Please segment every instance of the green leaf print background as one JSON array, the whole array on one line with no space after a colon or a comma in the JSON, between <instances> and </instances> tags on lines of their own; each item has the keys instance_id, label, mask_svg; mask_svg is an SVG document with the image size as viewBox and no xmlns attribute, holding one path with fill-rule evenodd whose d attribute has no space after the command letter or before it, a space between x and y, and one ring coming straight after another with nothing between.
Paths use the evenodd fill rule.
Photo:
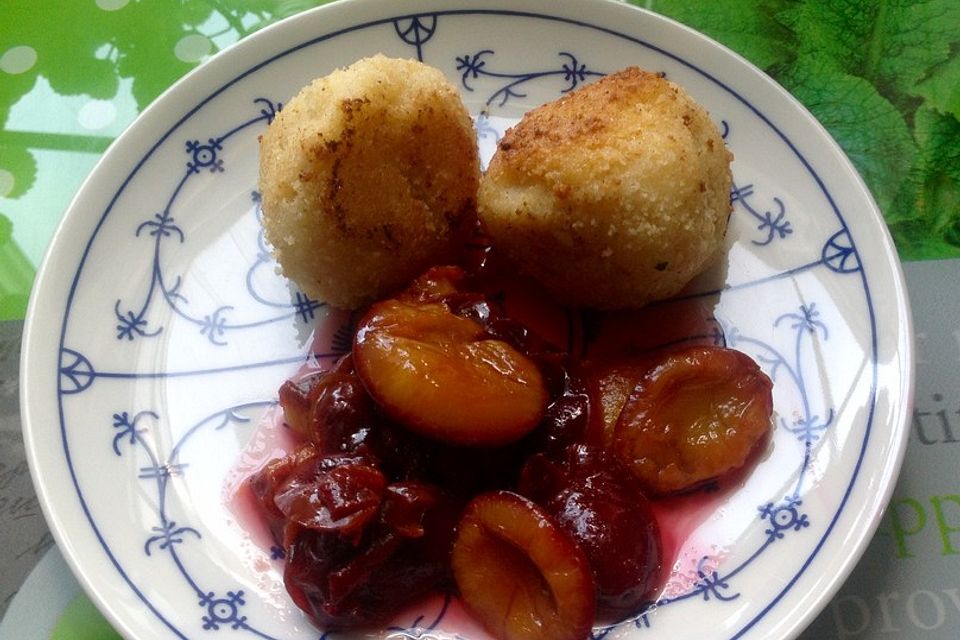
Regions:
<instances>
[{"instance_id":1,"label":"green leaf print background","mask_svg":"<svg viewBox=\"0 0 960 640\"><path fill-rule=\"evenodd\" d=\"M871 189L889 225L903 260L960 258L960 0L710 0L632 0L636 4L681 21L729 46L775 78L813 112L846 151ZM0 320L22 317L37 264L68 202L99 156L128 123L175 80L219 50L270 23L324 2L316 0L182 0L178 2L155 0L3 0L0 9L0 167ZM85 128L73 125L89 103L114 110L110 125Z\"/></svg>"},{"instance_id":2,"label":"green leaf print background","mask_svg":"<svg viewBox=\"0 0 960 640\"><path fill-rule=\"evenodd\" d=\"M886 0L874 2L851 0L716 0L709 2L658 0L639 4L691 26L732 48L775 78L818 118L849 156L869 186L890 227L902 260L960 257L960 50L960 3L955 0Z\"/></svg>"}]
</instances>

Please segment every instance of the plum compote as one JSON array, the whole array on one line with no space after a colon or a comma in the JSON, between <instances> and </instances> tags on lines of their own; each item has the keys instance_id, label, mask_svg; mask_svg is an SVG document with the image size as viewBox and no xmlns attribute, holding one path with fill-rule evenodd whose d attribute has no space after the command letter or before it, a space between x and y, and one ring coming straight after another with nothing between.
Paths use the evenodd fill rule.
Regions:
<instances>
[{"instance_id":1,"label":"plum compote","mask_svg":"<svg viewBox=\"0 0 960 640\"><path fill-rule=\"evenodd\" d=\"M308 442L282 459L272 461L249 480L255 499L268 520L275 539L285 550L284 584L293 601L319 625L327 628L350 627L383 621L401 607L450 582L448 551L453 539L453 528L463 507L459 499L436 486L418 481L388 481L373 458L360 454L324 453Z\"/></svg>"},{"instance_id":2,"label":"plum compote","mask_svg":"<svg viewBox=\"0 0 960 640\"><path fill-rule=\"evenodd\" d=\"M397 296L374 303L360 316L351 351L328 370L285 383L279 393L284 419L300 444L284 457L270 462L247 480L260 512L286 556L284 581L293 601L323 628L351 628L382 624L420 598L437 591L457 592L466 607L493 635L504 640L587 639L595 616L622 618L636 614L655 601L665 559L660 527L650 500L685 492L740 467L770 428L771 382L748 356L717 347L692 347L630 355L607 345L600 361L584 362L585 341L565 328L565 312L533 295L525 300L521 284L467 273L459 267L433 267Z\"/></svg>"}]
</instances>

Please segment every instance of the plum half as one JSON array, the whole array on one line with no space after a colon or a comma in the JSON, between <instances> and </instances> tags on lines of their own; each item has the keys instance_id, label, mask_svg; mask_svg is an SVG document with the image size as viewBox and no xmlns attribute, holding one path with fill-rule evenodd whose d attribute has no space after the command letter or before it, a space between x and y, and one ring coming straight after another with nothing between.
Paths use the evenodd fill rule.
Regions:
<instances>
[{"instance_id":1,"label":"plum half","mask_svg":"<svg viewBox=\"0 0 960 640\"><path fill-rule=\"evenodd\" d=\"M750 356L736 350L718 347L692 347L668 353L643 375L625 402L614 429L612 446L617 456L651 494L664 495L686 491L741 467L755 447L770 431L773 406L771 381Z\"/></svg>"},{"instance_id":2,"label":"plum half","mask_svg":"<svg viewBox=\"0 0 960 640\"><path fill-rule=\"evenodd\" d=\"M536 363L508 342L491 337L481 323L454 313L435 296L409 294L374 304L359 324L354 341L353 353L357 371L370 395L385 414L415 433L450 444L472 446L495 446L517 441L536 427L543 416L548 399L547 385ZM442 273L427 281L433 290L453 290L457 283L442 286Z\"/></svg>"},{"instance_id":3,"label":"plum half","mask_svg":"<svg viewBox=\"0 0 960 640\"><path fill-rule=\"evenodd\" d=\"M502 640L581 640L589 635L595 612L594 580L587 557L574 540L542 509L531 501L513 492L499 491L479 495L469 503L460 521L451 557L451 565L456 583L465 604L494 636Z\"/></svg>"}]
</instances>

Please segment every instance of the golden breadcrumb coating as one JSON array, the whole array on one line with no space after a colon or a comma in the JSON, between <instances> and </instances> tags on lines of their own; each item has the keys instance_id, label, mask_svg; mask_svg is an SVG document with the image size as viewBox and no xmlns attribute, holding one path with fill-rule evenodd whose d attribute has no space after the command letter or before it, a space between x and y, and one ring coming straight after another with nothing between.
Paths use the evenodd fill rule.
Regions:
<instances>
[{"instance_id":1,"label":"golden breadcrumb coating","mask_svg":"<svg viewBox=\"0 0 960 640\"><path fill-rule=\"evenodd\" d=\"M465 234L474 225L480 169L474 127L455 87L437 70L413 60L392 59L377 54L312 82L285 106L260 139L260 185L265 233L284 274L311 296L342 308L355 308L402 287L429 266L454 260Z\"/></svg>"},{"instance_id":2,"label":"golden breadcrumb coating","mask_svg":"<svg viewBox=\"0 0 960 640\"><path fill-rule=\"evenodd\" d=\"M629 308L674 295L707 266L721 248L730 211L731 156L707 112L682 89L658 75L629 67L529 112L502 139L481 182L478 198L479 215L494 243L518 269L540 282L555 297L566 304L599 308Z\"/></svg>"}]
</instances>

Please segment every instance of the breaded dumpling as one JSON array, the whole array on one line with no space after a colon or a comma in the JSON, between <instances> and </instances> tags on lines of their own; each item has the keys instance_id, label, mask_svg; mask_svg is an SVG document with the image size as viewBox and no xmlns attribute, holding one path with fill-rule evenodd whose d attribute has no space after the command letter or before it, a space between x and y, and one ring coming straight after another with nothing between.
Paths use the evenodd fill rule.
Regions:
<instances>
[{"instance_id":1,"label":"breaded dumpling","mask_svg":"<svg viewBox=\"0 0 960 640\"><path fill-rule=\"evenodd\" d=\"M541 283L554 297L566 304L608 309L635 307L674 295L709 264L722 245L730 210L731 156L707 112L682 89L658 75L630 67L528 112L501 140L480 185L477 208L494 245L517 268Z\"/></svg>"},{"instance_id":2,"label":"breaded dumpling","mask_svg":"<svg viewBox=\"0 0 960 640\"><path fill-rule=\"evenodd\" d=\"M475 220L477 191L480 173L474 126L457 90L439 71L414 60L392 59L378 54L312 82L287 103L260 139L260 181L264 229L283 272L309 295L341 308L355 308L402 287L431 265L452 261Z\"/></svg>"}]
</instances>

